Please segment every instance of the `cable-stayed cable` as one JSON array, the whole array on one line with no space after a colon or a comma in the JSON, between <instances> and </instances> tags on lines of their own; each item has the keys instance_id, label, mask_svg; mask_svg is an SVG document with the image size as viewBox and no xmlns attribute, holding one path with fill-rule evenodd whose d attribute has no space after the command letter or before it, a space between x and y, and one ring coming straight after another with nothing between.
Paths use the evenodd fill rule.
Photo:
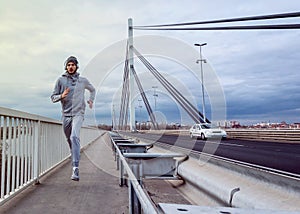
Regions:
<instances>
[{"instance_id":1,"label":"cable-stayed cable","mask_svg":"<svg viewBox=\"0 0 300 214\"><path fill-rule=\"evenodd\" d=\"M174 90L172 90L171 86L164 81L157 73L155 70L155 68L151 67L151 63L150 65L146 60L146 59L141 56L139 56L139 58L142 62L154 76L172 96L185 110L189 115L195 122L199 122L200 121L198 117L197 113L194 112L193 109L186 105L183 101L178 94L174 93Z\"/></svg>"},{"instance_id":2,"label":"cable-stayed cable","mask_svg":"<svg viewBox=\"0 0 300 214\"><path fill-rule=\"evenodd\" d=\"M206 21L192 22L178 23L168 24L154 25L138 26L134 26L134 28L143 27L143 28L152 27L165 27L178 26L193 25L208 24L219 23L238 22L245 21L264 20L276 19L289 18L300 17L300 12L294 12L290 13L275 14L267 15L255 16L245 17L235 18L223 19Z\"/></svg>"},{"instance_id":3,"label":"cable-stayed cable","mask_svg":"<svg viewBox=\"0 0 300 214\"><path fill-rule=\"evenodd\" d=\"M129 67L128 44L127 45L126 54L126 58L124 68L123 81L123 85L121 99L120 115L119 120L119 127L122 129L126 128L127 126L129 102L130 93L129 86ZM144 103L154 128L154 129L158 129L156 120L155 115L154 115L150 105L142 87L142 85L133 67L132 72L134 77L137 84Z\"/></svg>"},{"instance_id":4,"label":"cable-stayed cable","mask_svg":"<svg viewBox=\"0 0 300 214\"><path fill-rule=\"evenodd\" d=\"M195 27L189 28L191 27L185 28L167 28L149 27L134 27L134 29L139 30L255 30L274 29L300 29L300 24L283 24L279 25L262 25L244 26L233 26L215 27Z\"/></svg>"},{"instance_id":5,"label":"cable-stayed cable","mask_svg":"<svg viewBox=\"0 0 300 214\"><path fill-rule=\"evenodd\" d=\"M180 96L180 93L176 93L176 89L167 81L162 77L161 76L157 70L143 57L141 55L139 58L149 70L163 86L172 96L185 110L195 122L199 122L200 121L202 122L201 118L199 118L199 117L196 110L195 110L185 103L183 98L184 97Z\"/></svg>"},{"instance_id":6,"label":"cable-stayed cable","mask_svg":"<svg viewBox=\"0 0 300 214\"><path fill-rule=\"evenodd\" d=\"M165 88L172 96L185 110L195 122L199 123L199 122L203 123L204 121L202 113L197 110L178 90L169 82L152 66L150 62L148 62L135 48L133 49L135 53L142 62L148 69ZM205 122L210 122L207 118Z\"/></svg>"},{"instance_id":7,"label":"cable-stayed cable","mask_svg":"<svg viewBox=\"0 0 300 214\"><path fill-rule=\"evenodd\" d=\"M128 94L128 70L125 70L124 72L123 89L122 88L121 103L120 113L119 122L119 126L122 130L123 128L123 127L127 125L127 120L128 102L129 97Z\"/></svg>"},{"instance_id":8,"label":"cable-stayed cable","mask_svg":"<svg viewBox=\"0 0 300 214\"><path fill-rule=\"evenodd\" d=\"M155 129L157 130L158 128L155 116L153 113L152 109L146 96L141 83L138 77L134 68L133 67L132 72L136 82L142 98L147 110L149 116L154 128Z\"/></svg>"},{"instance_id":9,"label":"cable-stayed cable","mask_svg":"<svg viewBox=\"0 0 300 214\"><path fill-rule=\"evenodd\" d=\"M128 82L129 77L128 58L128 45L127 43L126 53L126 57L124 66L123 83L121 99L120 115L119 120L119 129L122 129L127 126L128 113L129 99L129 80Z\"/></svg>"}]
</instances>

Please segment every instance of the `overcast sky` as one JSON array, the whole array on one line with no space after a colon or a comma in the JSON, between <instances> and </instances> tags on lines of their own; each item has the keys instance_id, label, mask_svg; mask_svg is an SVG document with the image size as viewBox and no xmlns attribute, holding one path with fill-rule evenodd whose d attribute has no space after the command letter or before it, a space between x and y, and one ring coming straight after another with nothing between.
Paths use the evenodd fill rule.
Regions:
<instances>
[{"instance_id":1,"label":"overcast sky","mask_svg":"<svg viewBox=\"0 0 300 214\"><path fill-rule=\"evenodd\" d=\"M144 25L199 21L292 12L300 11L300 2L293 0L254 0L250 1L232 0L215 0L209 1L201 0L167 1L113 0L109 1L99 0L81 1L77 0L11 1L0 0L0 106L10 108L57 119L61 116L61 108L59 103L54 104L49 100L56 80L64 71L64 60L71 55L78 57L81 75L90 79L97 89L96 105L94 110L87 110L87 117L96 119L96 123L110 123L113 105L117 116L119 107L118 103L122 80L123 60L125 56L125 42L127 38L127 20L132 17L134 25ZM179 83L177 87L201 110L201 84L198 80L194 82L193 72L187 72L192 66L196 66L197 54L199 50L192 44L207 42L201 51L208 63L204 65L204 75L209 76L208 72L213 72L220 86L218 90L224 95L226 109L225 120L237 120L244 124L266 121L275 122L300 122L300 30L204 31L135 31L134 36L161 36L189 46L182 52L183 58L189 56L184 51L195 51L190 59L195 65L187 65L180 59L172 60L169 53L159 57L148 57L152 64L163 72L169 79ZM156 111L168 122L182 122L178 117L186 117L178 105L148 73L136 63L136 70L144 81L143 86L154 110L153 86L157 86L157 100ZM237 23L245 25L255 24L300 23L299 18L280 20L248 22ZM214 95L207 79L206 96L208 118L212 111L210 102L219 98ZM144 115L145 107L137 100L141 99L138 95L135 99L137 120L147 120ZM150 39L142 39L144 46L169 48L168 46L152 43Z\"/></svg>"}]
</instances>

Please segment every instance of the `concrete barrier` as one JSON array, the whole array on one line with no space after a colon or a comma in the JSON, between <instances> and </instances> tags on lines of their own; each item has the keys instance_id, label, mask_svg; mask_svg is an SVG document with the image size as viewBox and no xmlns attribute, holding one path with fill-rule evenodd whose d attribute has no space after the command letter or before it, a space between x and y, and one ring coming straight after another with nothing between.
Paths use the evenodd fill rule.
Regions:
<instances>
[{"instance_id":1,"label":"concrete barrier","mask_svg":"<svg viewBox=\"0 0 300 214\"><path fill-rule=\"evenodd\" d=\"M197 156L194 154L187 160L179 164L177 168L177 174L185 181L179 184L168 181L194 205L198 205L197 211L204 206L219 207L233 207L242 209L234 209L235 213L272 213L272 209L277 211L274 213L295 213L300 212L300 204L298 203L300 199L300 178L292 178L287 175L281 175L252 166L246 165L228 160L219 159L202 153ZM170 148L155 142L155 146L147 151L151 153L169 153L178 152L188 154L190 151L185 152L183 148L177 148L175 145ZM172 208L179 208L175 204L171 204Z\"/></svg>"},{"instance_id":2,"label":"concrete barrier","mask_svg":"<svg viewBox=\"0 0 300 214\"><path fill-rule=\"evenodd\" d=\"M178 166L178 174L184 179L185 183L177 187L180 192L188 198L193 204L202 205L201 201L204 198L200 195L207 195L217 202L221 206L234 207L248 209L280 210L288 213L294 211L300 212L300 204L296 201L300 201L300 180L296 178L294 183L289 186L284 184L283 180L292 178L275 175L274 173L262 172L262 170L249 167L244 167L239 164L235 164L227 163L226 167L221 160L214 160L213 157L205 156L201 156L198 159L191 157L187 160ZM164 150L163 148L159 148L150 149L150 152L155 152ZM166 153L171 151L165 150ZM269 175L262 175L266 173ZM190 195L191 189L193 190Z\"/></svg>"}]
</instances>

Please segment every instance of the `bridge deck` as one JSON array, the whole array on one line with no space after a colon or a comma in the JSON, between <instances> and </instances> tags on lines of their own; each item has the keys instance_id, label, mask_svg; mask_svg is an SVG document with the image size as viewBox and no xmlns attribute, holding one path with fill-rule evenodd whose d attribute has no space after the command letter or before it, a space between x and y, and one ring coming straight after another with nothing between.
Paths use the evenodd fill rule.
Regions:
<instances>
[{"instance_id":1,"label":"bridge deck","mask_svg":"<svg viewBox=\"0 0 300 214\"><path fill-rule=\"evenodd\" d=\"M103 145L102 138L98 140L81 153L80 172L80 182L70 180L71 172L70 159L46 176L41 179L41 184L30 187L10 201L0 207L0 214L27 213L35 214L48 213L108 213L128 213L128 189L119 187L117 173L115 164L110 147ZM101 149L96 147L101 146Z\"/></svg>"}]
</instances>

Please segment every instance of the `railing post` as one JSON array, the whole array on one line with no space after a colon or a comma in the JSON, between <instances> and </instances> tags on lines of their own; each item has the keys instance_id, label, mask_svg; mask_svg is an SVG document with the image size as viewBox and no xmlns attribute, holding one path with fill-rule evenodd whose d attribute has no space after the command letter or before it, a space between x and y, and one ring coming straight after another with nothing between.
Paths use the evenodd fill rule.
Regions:
<instances>
[{"instance_id":1,"label":"railing post","mask_svg":"<svg viewBox=\"0 0 300 214\"><path fill-rule=\"evenodd\" d=\"M6 181L6 194L9 194L11 191L11 155L12 133L12 119L10 116L8 119L8 132L6 148L7 162Z\"/></svg>"},{"instance_id":2,"label":"railing post","mask_svg":"<svg viewBox=\"0 0 300 214\"><path fill-rule=\"evenodd\" d=\"M40 171L39 173L40 165L39 167L40 161L40 146L39 146L41 139L41 128L40 121L38 121L35 123L35 127L34 134L35 132L34 147L34 158L33 175L35 180L35 184L39 184L39 177Z\"/></svg>"},{"instance_id":3,"label":"railing post","mask_svg":"<svg viewBox=\"0 0 300 214\"><path fill-rule=\"evenodd\" d=\"M132 182L129 182L129 213L132 214L141 214L141 204L134 189L132 185L133 185ZM131 167L131 169L136 178L139 179L139 164L133 164Z\"/></svg>"},{"instance_id":4,"label":"railing post","mask_svg":"<svg viewBox=\"0 0 300 214\"><path fill-rule=\"evenodd\" d=\"M125 184L124 171L124 167L123 162L119 159L118 161L120 166L119 171L120 171L119 174L120 172L119 186L121 186L121 187Z\"/></svg>"},{"instance_id":5,"label":"railing post","mask_svg":"<svg viewBox=\"0 0 300 214\"><path fill-rule=\"evenodd\" d=\"M6 178L5 173L6 169L5 165L6 167L6 134L7 130L6 125L7 127L7 120L5 116L3 122L2 144L2 158L1 179L1 189L0 198L3 198L5 194L4 189L5 191L5 184Z\"/></svg>"}]
</instances>

